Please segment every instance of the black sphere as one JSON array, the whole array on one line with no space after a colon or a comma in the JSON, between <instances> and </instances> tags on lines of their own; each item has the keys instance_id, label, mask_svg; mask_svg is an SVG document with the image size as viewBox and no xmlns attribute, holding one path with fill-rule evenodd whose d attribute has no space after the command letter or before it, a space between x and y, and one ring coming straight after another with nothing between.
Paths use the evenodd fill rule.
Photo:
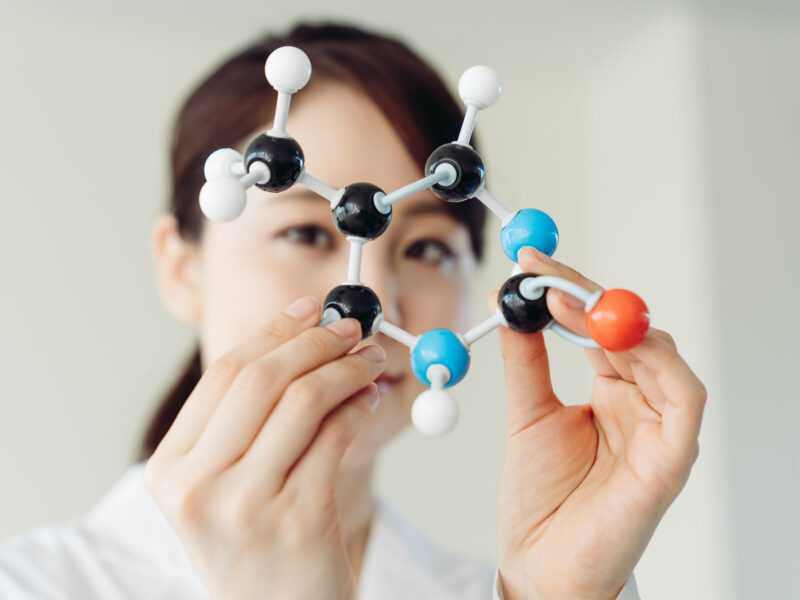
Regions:
<instances>
[{"instance_id":1,"label":"black sphere","mask_svg":"<svg viewBox=\"0 0 800 600\"><path fill-rule=\"evenodd\" d=\"M304 161L304 155L300 146L293 138L272 136L265 134L261 134L250 142L245 152L244 162L248 171L253 161L261 161L269 167L271 176L266 184L256 183L257 187L265 191L278 192L289 188L296 182L302 172Z\"/></svg>"},{"instance_id":2,"label":"black sphere","mask_svg":"<svg viewBox=\"0 0 800 600\"><path fill-rule=\"evenodd\" d=\"M535 300L530 300L522 296L520 292L520 284L524 279L537 276L525 273L521 273L512 277L503 284L498 295L498 303L509 326L516 331L527 333L539 332L545 328L553 319L546 305L546 293L549 288L545 288L541 297Z\"/></svg>"},{"instance_id":3,"label":"black sphere","mask_svg":"<svg viewBox=\"0 0 800 600\"><path fill-rule=\"evenodd\" d=\"M391 221L391 208L387 214L382 213L375 206L374 199L375 193L384 193L381 189L371 183L359 182L347 186L341 199L332 212L335 224L338 229L342 234L356 236L368 239L375 239L385 231Z\"/></svg>"},{"instance_id":4,"label":"black sphere","mask_svg":"<svg viewBox=\"0 0 800 600\"><path fill-rule=\"evenodd\" d=\"M366 286L354 284L342 284L332 289L324 299L323 310L333 307L344 318L354 318L360 322L362 331L362 340L372 335L372 328L376 318L381 314L382 310L380 302L375 292Z\"/></svg>"},{"instance_id":5,"label":"black sphere","mask_svg":"<svg viewBox=\"0 0 800 600\"><path fill-rule=\"evenodd\" d=\"M450 163L456 168L457 174L456 180L452 185L445 187L438 183L430 188L437 197L452 202L459 202L469 199L479 190L484 178L484 166L481 157L475 150L468 146L455 143L450 143L439 146L429 157L424 170L428 175L433 174L437 166L442 163Z\"/></svg>"}]
</instances>

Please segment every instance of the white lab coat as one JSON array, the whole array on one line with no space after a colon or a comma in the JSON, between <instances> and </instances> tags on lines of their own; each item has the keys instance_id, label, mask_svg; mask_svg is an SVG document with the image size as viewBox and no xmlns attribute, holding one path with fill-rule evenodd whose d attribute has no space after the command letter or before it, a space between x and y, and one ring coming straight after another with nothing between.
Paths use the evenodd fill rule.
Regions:
<instances>
[{"instance_id":1,"label":"white lab coat","mask_svg":"<svg viewBox=\"0 0 800 600\"><path fill-rule=\"evenodd\" d=\"M84 516L59 525L48 525L17 535L0 545L0 600L54 599L107 600L194 600L208 598L177 537L146 490L142 475L144 462L129 467L112 489ZM377 509L365 550L357 600L502 600L495 567L473 559L458 558L440 550L383 499L376 498ZM632 575L617 600L640 600Z\"/></svg>"}]
</instances>

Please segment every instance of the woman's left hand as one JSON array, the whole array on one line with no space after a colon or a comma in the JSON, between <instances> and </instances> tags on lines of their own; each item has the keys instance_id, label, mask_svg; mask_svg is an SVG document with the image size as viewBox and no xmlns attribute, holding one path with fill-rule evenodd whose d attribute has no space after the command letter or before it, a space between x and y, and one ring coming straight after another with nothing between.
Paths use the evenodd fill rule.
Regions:
<instances>
[{"instance_id":1,"label":"woman's left hand","mask_svg":"<svg viewBox=\"0 0 800 600\"><path fill-rule=\"evenodd\" d=\"M585 351L596 374L589 404L564 406L553 392L543 334L524 334L502 327L500 333L508 395L508 411L505 456L499 495L500 576L506 600L614 600L629 576L666 510L684 486L700 449L697 440L706 399L706 388L678 354L674 341L667 333L651 328L642 342L630 351L615 353L596 348ZM600 287L573 270L532 249L524 248L518 255L519 263L524 272L562 277L595 292ZM554 319L573 331L586 336L584 305L566 294L550 288L546 299Z\"/></svg>"}]
</instances>

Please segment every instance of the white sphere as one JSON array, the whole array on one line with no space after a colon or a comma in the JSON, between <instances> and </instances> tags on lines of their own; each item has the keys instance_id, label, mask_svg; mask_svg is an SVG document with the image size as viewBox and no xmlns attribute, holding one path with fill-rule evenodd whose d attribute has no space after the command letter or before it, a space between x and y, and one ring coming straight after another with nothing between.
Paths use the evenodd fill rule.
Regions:
<instances>
[{"instance_id":1,"label":"white sphere","mask_svg":"<svg viewBox=\"0 0 800 600\"><path fill-rule=\"evenodd\" d=\"M230 168L237 163L243 163L243 157L239 152L231 148L220 148L209 155L204 165L204 174L206 181L222 177L230 177L234 175Z\"/></svg>"},{"instance_id":2,"label":"white sphere","mask_svg":"<svg viewBox=\"0 0 800 600\"><path fill-rule=\"evenodd\" d=\"M294 93L305 86L309 81L311 73L311 64L307 55L301 49L291 46L284 46L275 50L269 55L265 65L265 72L267 80L276 90Z\"/></svg>"},{"instance_id":3,"label":"white sphere","mask_svg":"<svg viewBox=\"0 0 800 600\"><path fill-rule=\"evenodd\" d=\"M411 412L412 422L419 431L429 436L439 436L447 433L453 429L459 419L459 408L449 393L443 390L435 390L429 389L420 394L413 403Z\"/></svg>"},{"instance_id":4,"label":"white sphere","mask_svg":"<svg viewBox=\"0 0 800 600\"><path fill-rule=\"evenodd\" d=\"M201 209L206 216L213 221L224 222L233 220L239 217L245 209L246 203L246 191L236 179L228 177L221 177L206 182L201 189L199 199Z\"/></svg>"},{"instance_id":5,"label":"white sphere","mask_svg":"<svg viewBox=\"0 0 800 600\"><path fill-rule=\"evenodd\" d=\"M494 70L487 66L477 65L469 68L461 75L458 85L458 91L461 98L465 103L476 105L479 109L483 109L495 103L501 94L502 86L499 76Z\"/></svg>"}]
</instances>

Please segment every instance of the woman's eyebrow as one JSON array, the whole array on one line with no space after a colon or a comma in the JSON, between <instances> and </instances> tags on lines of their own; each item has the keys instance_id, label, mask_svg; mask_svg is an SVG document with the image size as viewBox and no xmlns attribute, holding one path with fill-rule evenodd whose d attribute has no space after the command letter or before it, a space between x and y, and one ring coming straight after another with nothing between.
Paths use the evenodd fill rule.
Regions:
<instances>
[{"instance_id":1,"label":"woman's eyebrow","mask_svg":"<svg viewBox=\"0 0 800 600\"><path fill-rule=\"evenodd\" d=\"M264 191L264 196L270 200L262 204L269 205L277 202L284 201L309 200L312 199L328 202L326 199L309 189L298 186L298 189L294 189L278 194Z\"/></svg>"},{"instance_id":2,"label":"woman's eyebrow","mask_svg":"<svg viewBox=\"0 0 800 600\"><path fill-rule=\"evenodd\" d=\"M402 210L394 209L395 215L402 218L427 215L430 214L440 214L457 221L444 203L444 201L434 202L420 202L418 201L404 206ZM277 202L282 202L304 200L317 200L326 202L328 201L311 190L303 187L298 187L298 189L293 189L284 193L278 194L265 193L269 200L261 204L265 206L271 205Z\"/></svg>"},{"instance_id":3,"label":"woman's eyebrow","mask_svg":"<svg viewBox=\"0 0 800 600\"><path fill-rule=\"evenodd\" d=\"M420 216L428 214L440 214L447 217L456 220L454 216L447 209L443 202L418 202L408 206L401 211L396 213L403 218L415 216Z\"/></svg>"}]
</instances>

